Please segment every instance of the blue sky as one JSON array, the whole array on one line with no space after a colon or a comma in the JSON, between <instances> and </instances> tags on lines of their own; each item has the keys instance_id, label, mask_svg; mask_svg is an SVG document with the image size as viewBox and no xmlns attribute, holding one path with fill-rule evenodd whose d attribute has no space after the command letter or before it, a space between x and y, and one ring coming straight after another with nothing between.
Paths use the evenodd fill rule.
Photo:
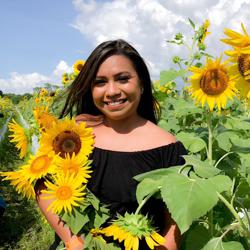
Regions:
<instances>
[{"instance_id":1,"label":"blue sky","mask_svg":"<svg viewBox=\"0 0 250 250\"><path fill-rule=\"evenodd\" d=\"M0 59L0 76L6 78L10 72L15 71L22 73L27 73L39 71L39 73L47 75L51 73L59 60L63 59L72 64L76 58L86 56L89 51L89 44L79 32L71 26L76 15L76 11L71 1L67 0L44 0L40 1L36 0L3 0L0 5L1 54Z\"/></svg>"},{"instance_id":2,"label":"blue sky","mask_svg":"<svg viewBox=\"0 0 250 250\"><path fill-rule=\"evenodd\" d=\"M250 6L250 0L199 0L178 0L172 1L160 0L49 0L1 0L0 8L0 89L6 92L19 93L32 92L33 87L42 86L45 81L60 85L61 73L70 71L75 60L82 58L86 59L96 45L105 40L117 38L123 38L132 44L141 53L149 67L151 75L154 79L158 79L160 71L172 67L171 60L172 55L186 56L182 48L167 44L166 40L171 39L177 32L181 32L185 35L190 35L191 31L188 22L189 17L197 24L201 24L208 18L211 24L210 29L211 33L207 38L208 51L215 56L219 56L225 48L219 40L223 36L223 29L227 27L240 31L240 22L244 23L249 32L250 28L248 13Z\"/></svg>"}]
</instances>

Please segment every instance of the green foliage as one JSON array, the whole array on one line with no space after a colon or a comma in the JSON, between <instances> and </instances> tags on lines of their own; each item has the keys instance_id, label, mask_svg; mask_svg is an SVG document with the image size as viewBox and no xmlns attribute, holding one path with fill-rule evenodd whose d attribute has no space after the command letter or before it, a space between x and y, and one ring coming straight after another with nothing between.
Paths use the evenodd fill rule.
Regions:
<instances>
[{"instance_id":1,"label":"green foliage","mask_svg":"<svg viewBox=\"0 0 250 250\"><path fill-rule=\"evenodd\" d=\"M75 208L73 212L74 213L65 213L61 216L62 218L71 229L74 234L78 234L81 231L87 234L89 233L90 229L95 228L99 228L109 217L109 211L105 206L101 206L99 200L88 190L87 189L87 194L85 202L78 207L80 208Z\"/></svg>"},{"instance_id":2,"label":"green foliage","mask_svg":"<svg viewBox=\"0 0 250 250\"><path fill-rule=\"evenodd\" d=\"M188 150L193 153L196 153L206 148L206 142L202 139L193 133L189 133L181 132L176 135L176 137L177 139L183 142L183 143L187 149Z\"/></svg>"},{"instance_id":3,"label":"green foliage","mask_svg":"<svg viewBox=\"0 0 250 250\"><path fill-rule=\"evenodd\" d=\"M160 84L162 85L166 83L170 82L174 80L178 77L180 76L184 76L185 72L184 70L178 70L180 71L173 70L170 70L166 71L161 71L160 76Z\"/></svg>"},{"instance_id":4,"label":"green foliage","mask_svg":"<svg viewBox=\"0 0 250 250\"><path fill-rule=\"evenodd\" d=\"M8 120L10 119L4 119L3 125L1 128L0 132L1 136L0 137L0 171L10 171L15 167L13 166L21 161L19 158L19 154L13 143L12 144L9 140L9 132L7 128L8 127L6 127L6 131L3 133L1 133L2 132L3 132L4 127L7 126L6 122L10 121Z\"/></svg>"},{"instance_id":5,"label":"green foliage","mask_svg":"<svg viewBox=\"0 0 250 250\"><path fill-rule=\"evenodd\" d=\"M218 201L217 192L221 192L226 191L230 188L231 182L229 178L223 175L219 175L206 179L196 178L198 179L192 179L182 175L178 174L168 174L163 180L164 185L161 189L161 193L162 197L168 208L173 218L177 223L182 233L184 233L190 226L194 220L198 218L207 213L210 209L214 207ZM199 206L196 204L200 204Z\"/></svg>"},{"instance_id":6,"label":"green foliage","mask_svg":"<svg viewBox=\"0 0 250 250\"><path fill-rule=\"evenodd\" d=\"M9 94L4 94L4 96L6 96L10 99L12 100L13 104L18 104L22 99L26 99L27 100L31 98L32 96L32 94L28 93L22 95L18 94L8 93Z\"/></svg>"},{"instance_id":7,"label":"green foliage","mask_svg":"<svg viewBox=\"0 0 250 250\"><path fill-rule=\"evenodd\" d=\"M185 164L180 166L156 170L136 176L135 179L139 182L136 195L138 202L143 202L155 192L155 196L164 200L167 207L183 234L182 250L214 249L250 249L250 196L250 129L249 108L240 100L227 101L227 108L219 113L209 111L208 107L200 108L195 105L186 89L189 75L188 70L190 66L202 67L204 58L212 56L206 53L206 45L203 43L208 23L198 26L189 18L189 23L193 31L192 44L188 44L188 39L178 32L173 39L166 42L188 49L187 58L183 58L177 55L172 58L178 69L174 69L162 71L160 76L162 85L165 81L175 81L180 77L185 87L174 95L159 94L159 89L156 94L162 110L162 114L159 126L175 135L178 140L182 142L188 151L188 155L184 156Z\"/></svg>"},{"instance_id":8,"label":"green foliage","mask_svg":"<svg viewBox=\"0 0 250 250\"><path fill-rule=\"evenodd\" d=\"M120 248L115 246L115 244L111 243L107 243L101 236L97 236L93 237L90 233L85 239L85 244L84 249L87 250L120 250Z\"/></svg>"},{"instance_id":9,"label":"green foliage","mask_svg":"<svg viewBox=\"0 0 250 250\"><path fill-rule=\"evenodd\" d=\"M243 246L239 242L233 241L227 242L223 242L221 237L216 237L209 241L202 250L237 250L244 250Z\"/></svg>"},{"instance_id":10,"label":"green foliage","mask_svg":"<svg viewBox=\"0 0 250 250\"><path fill-rule=\"evenodd\" d=\"M41 213L38 209L35 201L28 201L18 194L16 193L14 189L5 182L2 182L0 187L1 195L4 199L7 205L7 206L2 218L0 220L0 249L2 250L6 249L21 250L31 249L38 250L47 250L52 242L54 236L54 232L46 222L45 224L45 220Z\"/></svg>"},{"instance_id":11,"label":"green foliage","mask_svg":"<svg viewBox=\"0 0 250 250\"><path fill-rule=\"evenodd\" d=\"M162 107L162 119L158 122L161 127L174 133L178 139L183 143L190 154L184 157L186 162L183 166L173 167L165 170L161 169L143 174L135 177L140 183L137 190L138 200L142 200L154 190L159 198L159 191L172 216L184 234L182 249L250 249L248 240L250 224L249 216L250 170L250 124L248 113L244 111L244 106L238 102L228 105L228 109L219 113L211 113L194 105L189 96L185 95L181 95L174 97L163 96L160 100ZM192 244L193 239L197 240L197 245ZM241 213L242 219L237 214Z\"/></svg>"}]
</instances>

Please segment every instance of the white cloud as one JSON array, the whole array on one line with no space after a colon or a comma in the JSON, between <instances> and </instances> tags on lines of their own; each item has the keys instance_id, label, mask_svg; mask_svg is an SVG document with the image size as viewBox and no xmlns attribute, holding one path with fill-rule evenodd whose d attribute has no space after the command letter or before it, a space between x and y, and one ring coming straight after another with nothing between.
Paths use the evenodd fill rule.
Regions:
<instances>
[{"instance_id":1,"label":"white cloud","mask_svg":"<svg viewBox=\"0 0 250 250\"><path fill-rule=\"evenodd\" d=\"M5 93L9 93L9 92L13 93L22 94L30 92L32 92L33 88L37 87L42 86L42 84L50 81L50 78L46 76L42 75L38 73L22 74L20 74L16 72L12 72L9 79L1 79L0 77L0 89Z\"/></svg>"},{"instance_id":2,"label":"white cloud","mask_svg":"<svg viewBox=\"0 0 250 250\"><path fill-rule=\"evenodd\" d=\"M53 72L53 74L56 78L60 79L63 73L67 72L68 73L72 72L72 67L68 66L68 64L63 60L61 60L58 64Z\"/></svg>"},{"instance_id":3,"label":"white cloud","mask_svg":"<svg viewBox=\"0 0 250 250\"><path fill-rule=\"evenodd\" d=\"M191 36L192 31L188 23L188 18L191 18L194 22L199 24L203 23L206 18L210 19L211 25L210 31L213 32L207 37L208 47L208 52L219 56L226 47L218 40L224 36L223 29L227 27L229 28L240 27L240 22L248 23L248 15L247 11L250 7L250 0L213 0L178 0L174 1L156 0L122 0L104 1L72 0L73 3L78 13L74 21L73 27L80 31L94 46L105 40L119 38L123 38L132 44L142 55L148 64L152 76L155 78L159 77L160 70L166 69L172 66L171 59L173 55L185 56L185 52L182 47L167 44L165 40L170 40L176 33L181 32L185 35Z\"/></svg>"},{"instance_id":4,"label":"white cloud","mask_svg":"<svg viewBox=\"0 0 250 250\"><path fill-rule=\"evenodd\" d=\"M57 65L54 70L50 76L46 76L38 73L37 72L26 74L22 74L15 72L10 73L10 77L6 79L2 78L0 78L0 90L1 90L5 93L14 93L18 94L31 93L33 92L33 88L38 87L43 87L45 83L49 83L55 85L61 85L61 80L62 74L66 72L68 73L72 72L72 67L68 66L67 62L61 60Z\"/></svg>"},{"instance_id":5,"label":"white cloud","mask_svg":"<svg viewBox=\"0 0 250 250\"><path fill-rule=\"evenodd\" d=\"M159 69L165 69L164 64L166 63L169 52L165 40L171 36L171 34L175 32L175 26L178 24L185 24L186 20L183 18L168 10L160 1L154 0L144 0L134 1L130 0L122 1L96 2L95 5L91 2L81 0L73 1L73 2L78 12L74 25L82 34L90 39L94 45L96 45L105 40L121 38L125 39L138 49L150 66L152 74L159 74Z\"/></svg>"},{"instance_id":6,"label":"white cloud","mask_svg":"<svg viewBox=\"0 0 250 250\"><path fill-rule=\"evenodd\" d=\"M183 47L178 46L165 42L175 36L176 33L180 32L186 36L191 37L192 31L188 21L188 17L197 24L203 23L205 19L209 19L211 24L210 29L211 33L206 40L208 48L207 52L215 56L219 56L229 47L220 42L220 38L226 37L223 33L224 28L229 28L241 31L240 23L243 22L248 29L250 28L249 18L250 0L177 0L173 1L159 0L107 0L103 1L97 0L71 0L77 12L77 14L72 25L76 29L94 46L105 40L123 38L129 42L141 53L147 64L153 78L159 78L160 71L174 66L171 61L173 55L177 55L181 57L187 57L187 50ZM15 72L10 74L8 79L0 79L0 89L6 92L13 92L18 93L31 92L34 87L43 85L43 83L47 82L60 84L61 76L64 72L72 72L71 68L65 61L61 60L55 67L54 71L48 76L38 73L23 74Z\"/></svg>"}]
</instances>

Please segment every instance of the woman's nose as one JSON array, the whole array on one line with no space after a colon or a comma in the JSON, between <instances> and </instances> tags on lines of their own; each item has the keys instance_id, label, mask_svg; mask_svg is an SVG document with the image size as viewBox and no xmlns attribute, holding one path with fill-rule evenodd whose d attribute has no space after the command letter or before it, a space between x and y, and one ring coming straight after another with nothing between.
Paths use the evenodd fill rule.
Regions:
<instances>
[{"instance_id":1,"label":"woman's nose","mask_svg":"<svg viewBox=\"0 0 250 250\"><path fill-rule=\"evenodd\" d=\"M118 85L114 82L109 82L107 85L107 87L106 92L107 96L112 96L119 95L121 92L119 86L116 86Z\"/></svg>"}]
</instances>

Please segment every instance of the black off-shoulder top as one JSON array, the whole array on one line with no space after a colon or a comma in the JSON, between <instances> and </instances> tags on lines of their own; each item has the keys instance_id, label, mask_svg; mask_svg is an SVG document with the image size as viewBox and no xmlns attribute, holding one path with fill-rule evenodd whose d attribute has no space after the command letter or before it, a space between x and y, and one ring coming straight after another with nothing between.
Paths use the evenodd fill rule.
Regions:
<instances>
[{"instance_id":1,"label":"black off-shoulder top","mask_svg":"<svg viewBox=\"0 0 250 250\"><path fill-rule=\"evenodd\" d=\"M124 152L108 150L95 147L90 158L93 160L92 165L92 176L88 184L88 188L99 198L102 203L108 204L110 209L111 219L115 217L117 213L122 214L126 212L135 212L138 205L136 199L136 191L137 181L133 179L133 176L153 170L163 168L167 168L171 166L180 165L184 164L184 160L181 156L186 154L186 150L180 141L155 148L146 150L131 152ZM163 214L166 209L164 203L158 200L152 199L145 205L144 212L154 219L155 225L158 229L162 230L164 226L162 223Z\"/></svg>"}]
</instances>

